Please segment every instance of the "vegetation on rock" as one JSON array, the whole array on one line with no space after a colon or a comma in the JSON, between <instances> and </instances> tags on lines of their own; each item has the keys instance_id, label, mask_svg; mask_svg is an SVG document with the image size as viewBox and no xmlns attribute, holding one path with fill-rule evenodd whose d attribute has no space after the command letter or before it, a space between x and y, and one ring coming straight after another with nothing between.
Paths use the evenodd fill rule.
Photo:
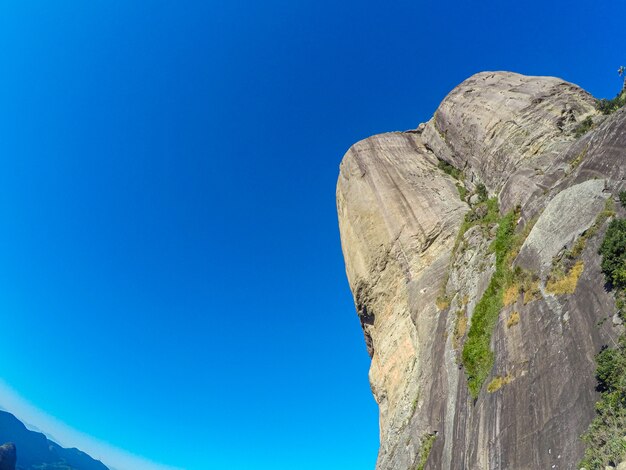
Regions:
<instances>
[{"instance_id":1,"label":"vegetation on rock","mask_svg":"<svg viewBox=\"0 0 626 470\"><path fill-rule=\"evenodd\" d=\"M594 124L592 119L591 116L589 116L583 120L574 130L574 136L578 138L585 134L590 130L593 128Z\"/></svg>"},{"instance_id":2,"label":"vegetation on rock","mask_svg":"<svg viewBox=\"0 0 626 470\"><path fill-rule=\"evenodd\" d=\"M519 312L515 311L510 314L506 324L508 329L509 328L518 324L520 320L520 317Z\"/></svg>"},{"instance_id":3,"label":"vegetation on rock","mask_svg":"<svg viewBox=\"0 0 626 470\"><path fill-rule=\"evenodd\" d=\"M596 416L582 438L587 445L584 457L579 465L590 470L614 467L626 459L626 334L622 334L616 347L603 349L596 357L597 366L596 375L598 382L598 389L601 393L600 399L596 404ZM626 219L614 219L609 226L599 251L602 256L602 269L608 284L613 287L617 306L623 318L624 302L626 295Z\"/></svg>"},{"instance_id":4,"label":"vegetation on rock","mask_svg":"<svg viewBox=\"0 0 626 470\"><path fill-rule=\"evenodd\" d=\"M590 470L603 469L608 466L616 466L626 458L626 336L622 335L617 348L606 348L598 354L596 375L598 380L598 388L602 391L600 400L596 403L596 416L582 438L587 445L584 457L579 465Z\"/></svg>"},{"instance_id":5,"label":"vegetation on rock","mask_svg":"<svg viewBox=\"0 0 626 470\"><path fill-rule=\"evenodd\" d=\"M584 263L579 259L589 239L596 234L609 217L615 215L615 207L613 199L609 198L606 202L604 210L599 213L591 227L578 237L569 250L566 250L554 259L551 271L546 282L546 291L552 294L557 295L571 294L575 291L578 280L584 269Z\"/></svg>"},{"instance_id":6,"label":"vegetation on rock","mask_svg":"<svg viewBox=\"0 0 626 470\"><path fill-rule=\"evenodd\" d=\"M433 445L436 438L436 433L428 433L422 438L422 442L418 456L417 467L416 465L415 470L424 470Z\"/></svg>"},{"instance_id":7,"label":"vegetation on rock","mask_svg":"<svg viewBox=\"0 0 626 470\"><path fill-rule=\"evenodd\" d=\"M624 66L620 66L618 70L618 74L624 79L624 84L622 89L616 96L616 97L610 100L604 99L598 100L596 106L598 110L604 114L610 114L614 112L623 106L626 102L626 76L625 78L626 69Z\"/></svg>"},{"instance_id":8,"label":"vegetation on rock","mask_svg":"<svg viewBox=\"0 0 626 470\"><path fill-rule=\"evenodd\" d=\"M557 295L571 294L575 292L579 278L583 271L584 267L583 261L577 261L572 268L558 276L549 278L546 283L546 291L552 294Z\"/></svg>"},{"instance_id":9,"label":"vegetation on rock","mask_svg":"<svg viewBox=\"0 0 626 470\"><path fill-rule=\"evenodd\" d=\"M457 311L454 331L453 342L453 346L455 350L458 350L464 336L467 330L468 320L464 309L460 309Z\"/></svg>"},{"instance_id":10,"label":"vegetation on rock","mask_svg":"<svg viewBox=\"0 0 626 470\"><path fill-rule=\"evenodd\" d=\"M479 225L487 229L499 221L499 211L497 198L486 199L486 188L483 196L480 187L485 185L478 185L476 194L479 194L479 202L473 206L471 210L465 214L465 217L457 235L451 254L451 263L453 262L466 232L474 226ZM444 310L450 306L450 299L446 292L446 288L448 280L449 271L442 282L440 294L436 300L436 305L439 310Z\"/></svg>"},{"instance_id":11,"label":"vegetation on rock","mask_svg":"<svg viewBox=\"0 0 626 470\"><path fill-rule=\"evenodd\" d=\"M476 398L494 363L494 355L490 347L491 337L503 305L503 294L513 277L509 261L509 254L514 246L515 230L518 212L514 210L508 213L500 219L495 239L492 245L496 255L496 269L485 292L475 308L467 338L462 353L462 359L466 374L471 395Z\"/></svg>"},{"instance_id":12,"label":"vegetation on rock","mask_svg":"<svg viewBox=\"0 0 626 470\"><path fill-rule=\"evenodd\" d=\"M494 363L494 355L490 348L491 338L501 310L504 306L512 304L523 294L524 304L541 297L537 275L518 267L513 268L512 264L520 249L535 223L537 217L528 222L517 235L515 231L520 209L516 208L500 218L498 222L498 229L492 247L496 255L496 269L485 292L475 308L467 339L462 352L462 360L468 381L468 387L473 398L477 397L484 382L489 375ZM519 322L519 313L513 312L506 323L509 328ZM494 206L493 211L498 215L497 199L488 199Z\"/></svg>"},{"instance_id":13,"label":"vegetation on rock","mask_svg":"<svg viewBox=\"0 0 626 470\"><path fill-rule=\"evenodd\" d=\"M608 282L615 287L621 289L626 288L626 219L614 219L609 225L604 239L599 251L602 256L602 270L605 275Z\"/></svg>"},{"instance_id":14,"label":"vegetation on rock","mask_svg":"<svg viewBox=\"0 0 626 470\"><path fill-rule=\"evenodd\" d=\"M503 376L497 376L488 384L487 389L488 393L493 393L499 390L503 386L508 384L513 381L513 376L510 374Z\"/></svg>"},{"instance_id":15,"label":"vegetation on rock","mask_svg":"<svg viewBox=\"0 0 626 470\"><path fill-rule=\"evenodd\" d=\"M445 172L447 174L458 180L463 180L464 178L463 172L449 163L445 161L440 159L438 162L438 168Z\"/></svg>"}]
</instances>

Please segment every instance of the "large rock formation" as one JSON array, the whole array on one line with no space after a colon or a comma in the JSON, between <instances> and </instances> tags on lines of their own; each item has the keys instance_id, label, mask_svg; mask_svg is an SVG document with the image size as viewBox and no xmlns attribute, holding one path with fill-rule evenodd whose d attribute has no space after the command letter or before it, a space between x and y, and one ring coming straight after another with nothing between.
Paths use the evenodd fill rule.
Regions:
<instances>
[{"instance_id":1,"label":"large rock formation","mask_svg":"<svg viewBox=\"0 0 626 470\"><path fill-rule=\"evenodd\" d=\"M597 251L606 222L599 214L625 185L626 112L619 111L607 118L596 111L594 98L577 86L558 79L499 72L477 74L462 83L445 98L431 120L412 131L378 135L352 145L341 163L337 194L340 233L348 278L371 358L370 383L380 409L380 448L377 466L378 470L429 469L574 469L585 448L579 438L591 421L597 396L594 357L603 345L611 343L624 329L618 322L606 321L615 315L614 298L605 288ZM496 360L476 399L469 392L461 354L475 307L482 296L496 267L492 244L496 228L494 222L475 226L460 234L466 212L477 210L482 184L498 201L501 215L517 207L517 231L527 236L512 262L534 278L534 292L514 294L501 311L490 342ZM548 287L548 279L566 250L575 246L580 274L572 294ZM577 131L589 117L594 128L579 138Z\"/></svg>"}]
</instances>

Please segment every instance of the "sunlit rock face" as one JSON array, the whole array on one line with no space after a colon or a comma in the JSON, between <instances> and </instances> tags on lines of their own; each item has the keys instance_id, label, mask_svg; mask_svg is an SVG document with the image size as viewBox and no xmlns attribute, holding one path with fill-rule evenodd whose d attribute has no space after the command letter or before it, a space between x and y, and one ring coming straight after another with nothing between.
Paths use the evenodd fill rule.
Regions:
<instances>
[{"instance_id":1,"label":"sunlit rock face","mask_svg":"<svg viewBox=\"0 0 626 470\"><path fill-rule=\"evenodd\" d=\"M337 187L337 211L347 274L371 359L370 384L380 409L380 445L377 468L381 470L424 469L574 469L585 448L579 438L593 417L597 397L594 355L621 332L622 326L606 320L615 314L614 299L604 286L597 250L607 223L601 223L594 235L588 236L577 260L583 268L572 293L553 293L546 287L554 259L573 246L594 223L606 205L625 185L626 116L621 110L608 117L597 114L593 97L575 85L550 77L530 77L504 72L484 72L465 80L444 99L431 120L412 131L376 135L353 145L342 159ZM492 244L497 224L478 225L459 235L466 213L478 210L476 194L482 184L498 202L501 215L516 208L517 231L528 234L510 262L534 275L535 295L513 297L501 310L489 344L496 360L476 400L470 394L460 356L475 309L494 273L495 256ZM592 118L593 129L579 137L576 131L586 118Z\"/></svg>"}]
</instances>

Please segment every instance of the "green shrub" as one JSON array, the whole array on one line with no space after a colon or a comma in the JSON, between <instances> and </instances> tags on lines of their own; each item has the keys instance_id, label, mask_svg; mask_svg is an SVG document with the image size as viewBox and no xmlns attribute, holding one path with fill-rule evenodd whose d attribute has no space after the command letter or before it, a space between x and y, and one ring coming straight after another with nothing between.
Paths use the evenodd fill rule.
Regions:
<instances>
[{"instance_id":1,"label":"green shrub","mask_svg":"<svg viewBox=\"0 0 626 470\"><path fill-rule=\"evenodd\" d=\"M436 438L436 433L427 433L422 439L420 450L418 456L418 460L416 470L423 470L425 467L433 445Z\"/></svg>"},{"instance_id":2,"label":"green shrub","mask_svg":"<svg viewBox=\"0 0 626 470\"><path fill-rule=\"evenodd\" d=\"M486 188L484 184L483 183L479 183L476 188L476 193L478 196L479 202L484 202L488 200L488 193Z\"/></svg>"},{"instance_id":3,"label":"green shrub","mask_svg":"<svg viewBox=\"0 0 626 470\"><path fill-rule=\"evenodd\" d=\"M445 172L447 174L458 180L463 180L464 178L462 171L449 163L445 161L440 159L438 162L438 168Z\"/></svg>"},{"instance_id":4,"label":"green shrub","mask_svg":"<svg viewBox=\"0 0 626 470\"><path fill-rule=\"evenodd\" d=\"M471 324L462 354L462 359L468 381L468 385L471 395L476 398L494 363L494 355L490 347L491 337L503 305L503 294L512 277L509 261L509 254L514 244L514 233L517 215L517 211L511 211L500 219L496 236L492 246L496 256L496 269L484 294L476 306L472 317Z\"/></svg>"},{"instance_id":5,"label":"green shrub","mask_svg":"<svg viewBox=\"0 0 626 470\"><path fill-rule=\"evenodd\" d=\"M460 183L456 183L457 191L458 189L460 199L463 201L467 200L466 199L467 193L468 192L466 188L461 184Z\"/></svg>"},{"instance_id":6,"label":"green shrub","mask_svg":"<svg viewBox=\"0 0 626 470\"><path fill-rule=\"evenodd\" d=\"M603 257L601 266L608 282L619 289L626 288L626 219L614 219L610 223L603 241L600 247L599 252Z\"/></svg>"},{"instance_id":7,"label":"green shrub","mask_svg":"<svg viewBox=\"0 0 626 470\"><path fill-rule=\"evenodd\" d=\"M619 200L622 207L626 208L626 191L620 191L619 194Z\"/></svg>"},{"instance_id":8,"label":"green shrub","mask_svg":"<svg viewBox=\"0 0 626 470\"><path fill-rule=\"evenodd\" d=\"M622 340L619 348L605 348L596 356L597 367L596 374L599 384L599 388L604 391L612 392L617 391L621 394L623 398L626 398L626 351L624 347L624 340Z\"/></svg>"},{"instance_id":9,"label":"green shrub","mask_svg":"<svg viewBox=\"0 0 626 470\"><path fill-rule=\"evenodd\" d=\"M626 335L622 334L616 348L605 348L596 356L598 389L602 393L596 405L596 416L582 438L587 445L583 459L578 466L590 469L603 469L609 466L616 466L626 458ZM613 285L617 308L623 317L626 293L626 219L615 219L610 223L599 251L602 256L602 268L607 282Z\"/></svg>"},{"instance_id":10,"label":"green shrub","mask_svg":"<svg viewBox=\"0 0 626 470\"><path fill-rule=\"evenodd\" d=\"M602 113L606 115L610 114L614 112L623 106L626 102L626 94L622 91L614 98L610 100L606 99L601 99L596 102L596 108Z\"/></svg>"},{"instance_id":11,"label":"green shrub","mask_svg":"<svg viewBox=\"0 0 626 470\"><path fill-rule=\"evenodd\" d=\"M594 125L591 117L589 116L583 120L574 130L574 134L576 138L580 137L588 132L593 126Z\"/></svg>"},{"instance_id":12,"label":"green shrub","mask_svg":"<svg viewBox=\"0 0 626 470\"><path fill-rule=\"evenodd\" d=\"M626 441L624 437L626 433L626 337L622 336L616 348L604 348L596 357L597 365L596 376L598 380L598 389L602 392L600 400L596 404L596 416L582 438L587 445L584 457L579 465L589 469L599 468L603 469L607 466L615 466L626 458Z\"/></svg>"}]
</instances>

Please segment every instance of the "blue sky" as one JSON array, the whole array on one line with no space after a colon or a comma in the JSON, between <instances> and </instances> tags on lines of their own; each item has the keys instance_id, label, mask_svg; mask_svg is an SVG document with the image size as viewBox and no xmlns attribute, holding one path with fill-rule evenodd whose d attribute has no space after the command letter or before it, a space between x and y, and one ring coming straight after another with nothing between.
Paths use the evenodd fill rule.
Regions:
<instances>
[{"instance_id":1,"label":"blue sky","mask_svg":"<svg viewBox=\"0 0 626 470\"><path fill-rule=\"evenodd\" d=\"M615 70L625 61L620 33L626 8L621 2L460 2L202 1L14 1L0 1L0 314L3 326L0 354L1 405L26 415L31 422L73 445L93 448L106 463L128 470L121 449L139 457L143 468L163 468L149 462L186 469L337 470L374 468L378 442L377 409L366 380L369 361L345 277L335 213L334 192L340 159L351 144L374 133L413 128L430 117L447 92L473 73L484 70L510 70L528 74L555 75L577 83L599 97L614 97L621 85Z\"/></svg>"}]
</instances>

